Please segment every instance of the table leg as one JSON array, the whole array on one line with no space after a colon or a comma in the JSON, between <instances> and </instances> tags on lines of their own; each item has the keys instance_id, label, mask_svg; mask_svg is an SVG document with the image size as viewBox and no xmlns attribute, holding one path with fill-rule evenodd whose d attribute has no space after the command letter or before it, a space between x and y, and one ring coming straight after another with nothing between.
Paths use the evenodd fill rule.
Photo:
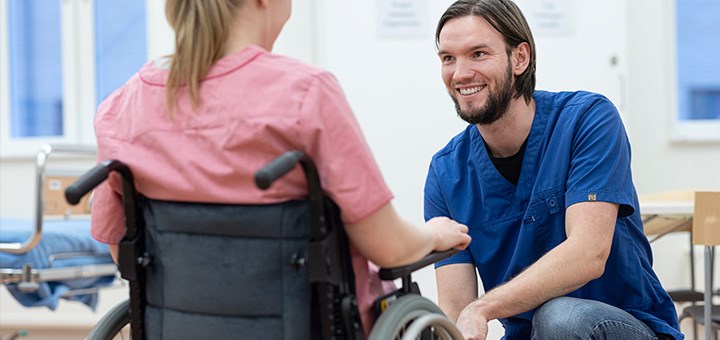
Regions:
<instances>
[{"instance_id":1,"label":"table leg","mask_svg":"<svg viewBox=\"0 0 720 340\"><path fill-rule=\"evenodd\" d=\"M711 340L712 332L712 293L713 289L712 284L712 246L705 246L704 255L704 262L705 266L704 275L705 280L704 301L704 316L705 338L707 340Z\"/></svg>"}]
</instances>

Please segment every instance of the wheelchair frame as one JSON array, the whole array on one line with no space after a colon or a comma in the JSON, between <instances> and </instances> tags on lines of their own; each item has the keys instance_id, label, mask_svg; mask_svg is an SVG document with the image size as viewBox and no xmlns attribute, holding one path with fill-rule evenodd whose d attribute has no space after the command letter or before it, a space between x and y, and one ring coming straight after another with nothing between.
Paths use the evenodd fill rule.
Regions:
<instances>
[{"instance_id":1,"label":"wheelchair frame","mask_svg":"<svg viewBox=\"0 0 720 340\"><path fill-rule=\"evenodd\" d=\"M276 180L289 172L299 163L303 169L308 185L312 231L306 258L293 258L293 265L308 266L308 274L314 297L319 299L318 309L320 329L323 339L365 339L355 296L354 278L349 251L348 239L344 231L338 206L324 195L316 168L312 160L300 151L289 151L279 157L256 173L255 182L260 189L267 189ZM119 264L121 276L130 281L130 299L117 306L101 320L91 332L87 339L106 339L119 332L128 322L131 326L132 338L143 339L144 283L144 268L151 262L144 250L144 223L137 199L132 173L126 165L116 160L108 160L90 170L67 189L65 193L69 203L74 204L83 196L106 179L113 170L122 176L123 204L126 216L126 234L119 246ZM411 272L452 255L458 250L432 253L419 262L407 266L390 269L381 269L380 275L383 280L402 278L403 286L396 291L383 297L387 311L381 314L369 336L372 339L402 338L414 339L421 335L429 335L428 330L432 330L436 336L442 339L462 339L460 333L435 304L420 296L418 287L411 279Z\"/></svg>"}]
</instances>

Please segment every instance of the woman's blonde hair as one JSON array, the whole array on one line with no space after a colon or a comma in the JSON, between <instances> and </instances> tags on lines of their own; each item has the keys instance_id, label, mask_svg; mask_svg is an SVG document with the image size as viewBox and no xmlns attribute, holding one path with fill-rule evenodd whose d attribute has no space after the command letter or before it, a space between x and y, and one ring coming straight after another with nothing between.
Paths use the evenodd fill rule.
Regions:
<instances>
[{"instance_id":1,"label":"woman's blonde hair","mask_svg":"<svg viewBox=\"0 0 720 340\"><path fill-rule=\"evenodd\" d=\"M166 91L167 97L166 102L168 110L171 117L176 102L177 94L181 87L186 86L189 93L193 109L197 108L201 101L199 93L200 82L216 61L222 57L229 34L234 11L240 0L167 0L165 10L167 19L175 34L175 50L171 59Z\"/></svg>"}]
</instances>

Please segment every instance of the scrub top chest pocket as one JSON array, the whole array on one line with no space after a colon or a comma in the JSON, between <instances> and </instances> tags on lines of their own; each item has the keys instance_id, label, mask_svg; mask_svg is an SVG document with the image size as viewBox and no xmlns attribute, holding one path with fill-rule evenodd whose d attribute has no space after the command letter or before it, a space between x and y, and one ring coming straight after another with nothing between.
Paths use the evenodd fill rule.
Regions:
<instances>
[{"instance_id":1,"label":"scrub top chest pocket","mask_svg":"<svg viewBox=\"0 0 720 340\"><path fill-rule=\"evenodd\" d=\"M549 192L533 197L529 205L523 220L523 229L536 233L535 238L544 241L549 250L566 239L566 235L564 226L565 222L565 202L564 191L554 190Z\"/></svg>"}]
</instances>

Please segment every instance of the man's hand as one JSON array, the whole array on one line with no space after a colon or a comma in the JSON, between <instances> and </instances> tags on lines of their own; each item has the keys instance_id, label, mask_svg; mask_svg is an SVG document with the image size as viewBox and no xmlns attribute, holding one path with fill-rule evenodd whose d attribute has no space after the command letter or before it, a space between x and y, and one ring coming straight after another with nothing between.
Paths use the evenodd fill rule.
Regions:
<instances>
[{"instance_id":1,"label":"man's hand","mask_svg":"<svg viewBox=\"0 0 720 340\"><path fill-rule=\"evenodd\" d=\"M465 308L461 312L457 320L456 325L463 335L466 340L485 340L488 332L488 322L487 318L477 307L477 301L472 303L471 303Z\"/></svg>"}]
</instances>

